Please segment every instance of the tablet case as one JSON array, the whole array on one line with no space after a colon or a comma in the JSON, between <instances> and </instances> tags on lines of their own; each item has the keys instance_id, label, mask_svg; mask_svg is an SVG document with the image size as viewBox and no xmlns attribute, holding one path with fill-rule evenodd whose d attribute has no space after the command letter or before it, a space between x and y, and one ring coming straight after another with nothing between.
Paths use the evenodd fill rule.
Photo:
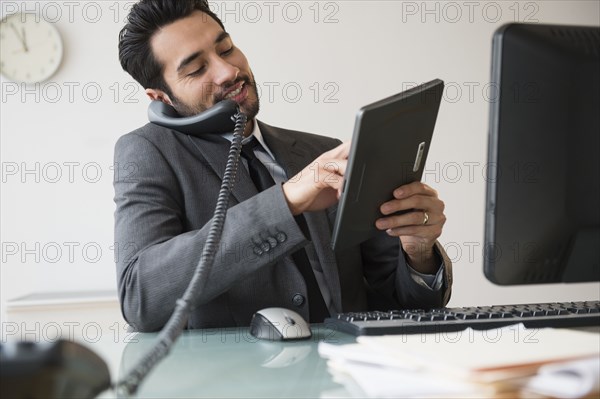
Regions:
<instances>
[{"instance_id":1,"label":"tablet case","mask_svg":"<svg viewBox=\"0 0 600 399\"><path fill-rule=\"evenodd\" d=\"M334 227L331 246L336 251L358 244L372 237L378 230L375 226L375 221L382 216L379 206L393 198L393 190L405 184L421 179L433 132L444 87L443 81L437 79L366 106L358 111L343 189L339 204Z\"/></svg>"}]
</instances>

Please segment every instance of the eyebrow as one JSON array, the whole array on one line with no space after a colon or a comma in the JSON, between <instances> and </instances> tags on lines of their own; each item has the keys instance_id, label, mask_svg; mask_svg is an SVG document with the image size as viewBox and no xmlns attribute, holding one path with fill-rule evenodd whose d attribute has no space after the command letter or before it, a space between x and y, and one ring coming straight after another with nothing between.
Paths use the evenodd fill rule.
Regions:
<instances>
[{"instance_id":1,"label":"eyebrow","mask_svg":"<svg viewBox=\"0 0 600 399\"><path fill-rule=\"evenodd\" d=\"M188 65L203 54L204 50L200 50L200 51L195 52L183 59L179 64L176 71L178 73ZM223 31L217 36L217 37L213 43L217 44L226 39L230 37L230 36L227 32Z\"/></svg>"}]
</instances>

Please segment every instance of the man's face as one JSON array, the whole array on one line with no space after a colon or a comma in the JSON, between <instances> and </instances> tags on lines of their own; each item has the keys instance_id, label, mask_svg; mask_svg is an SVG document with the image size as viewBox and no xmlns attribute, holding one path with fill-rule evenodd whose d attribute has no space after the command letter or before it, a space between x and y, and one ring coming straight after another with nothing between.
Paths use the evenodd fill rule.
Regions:
<instances>
[{"instance_id":1,"label":"man's face","mask_svg":"<svg viewBox=\"0 0 600 399\"><path fill-rule=\"evenodd\" d=\"M256 85L246 57L233 43L229 35L220 27L218 23L206 14L197 11L187 17L165 26L154 34L151 40L151 47L158 62L163 65L163 78L172 91L172 97L158 90L150 89L146 91L151 98L162 100L173 105L181 115L186 116L197 114L211 107L223 99L231 99L238 103L242 112L250 119L255 117L258 112L259 104Z\"/></svg>"}]
</instances>

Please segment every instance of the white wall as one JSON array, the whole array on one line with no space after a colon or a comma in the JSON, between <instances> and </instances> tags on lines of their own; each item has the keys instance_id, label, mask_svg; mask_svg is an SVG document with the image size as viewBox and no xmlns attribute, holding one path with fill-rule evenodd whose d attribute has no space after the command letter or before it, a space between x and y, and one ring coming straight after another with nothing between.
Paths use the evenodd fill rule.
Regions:
<instances>
[{"instance_id":1,"label":"white wall","mask_svg":"<svg viewBox=\"0 0 600 399\"><path fill-rule=\"evenodd\" d=\"M485 183L482 172L486 159L488 100L484 87L489 78L492 32L503 23L513 21L600 25L600 2L594 1L399 2L395 1L212 2L239 47L247 54L262 91L261 119L272 124L350 139L356 111L361 106L415 84L441 77L449 85L440 112L425 179L438 190L446 204L448 220L442 240L455 260L455 284L452 305L484 304L510 302L599 299L599 284L552 285L533 287L496 287L483 277L481 249L483 238ZM39 86L25 87L2 78L2 99L0 113L2 178L1 205L2 266L0 299L3 307L8 299L31 292L114 289L116 283L113 250L112 154L117 137L145 123L147 102L142 91L120 68L117 57L117 36L130 3L113 1L43 2L2 1L2 13L28 7L55 21L64 41L65 58L57 74ZM468 248L477 245L471 257Z\"/></svg>"}]
</instances>

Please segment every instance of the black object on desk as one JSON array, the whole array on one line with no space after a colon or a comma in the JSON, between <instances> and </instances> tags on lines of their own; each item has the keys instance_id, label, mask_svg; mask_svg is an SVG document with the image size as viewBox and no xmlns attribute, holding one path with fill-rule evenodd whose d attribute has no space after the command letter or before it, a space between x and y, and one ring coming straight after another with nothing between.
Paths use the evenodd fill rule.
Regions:
<instances>
[{"instance_id":1,"label":"black object on desk","mask_svg":"<svg viewBox=\"0 0 600 399\"><path fill-rule=\"evenodd\" d=\"M358 336L363 335L407 334L424 333L436 333L462 331L467 328L480 329L491 329L521 323L527 328L600 326L600 301L590 301L586 302L577 302L522 304L468 307L429 309L407 309L388 311L351 312L339 314L325 320L327 327Z\"/></svg>"},{"instance_id":2,"label":"black object on desk","mask_svg":"<svg viewBox=\"0 0 600 399\"><path fill-rule=\"evenodd\" d=\"M62 340L49 343L38 343L29 341L9 342L0 344L0 393L2 398L25 398L29 399L46 398L93 398L111 386L109 370L105 362L88 348L74 342Z\"/></svg>"}]
</instances>

